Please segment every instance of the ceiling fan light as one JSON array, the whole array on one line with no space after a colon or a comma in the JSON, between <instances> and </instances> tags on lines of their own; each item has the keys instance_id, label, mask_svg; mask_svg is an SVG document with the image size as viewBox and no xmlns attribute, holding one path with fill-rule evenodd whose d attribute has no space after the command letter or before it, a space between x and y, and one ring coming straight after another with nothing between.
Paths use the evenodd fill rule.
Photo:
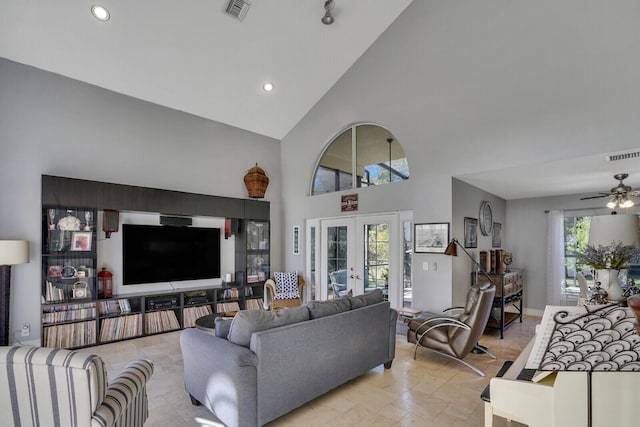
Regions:
<instances>
[{"instance_id":1,"label":"ceiling fan light","mask_svg":"<svg viewBox=\"0 0 640 427\"><path fill-rule=\"evenodd\" d=\"M616 208L617 204L617 197L613 197L606 205L608 208L612 209Z\"/></svg>"},{"instance_id":2,"label":"ceiling fan light","mask_svg":"<svg viewBox=\"0 0 640 427\"><path fill-rule=\"evenodd\" d=\"M619 202L621 208L630 208L630 207L634 206L634 202L626 197L623 196L620 200L620 204Z\"/></svg>"}]
</instances>

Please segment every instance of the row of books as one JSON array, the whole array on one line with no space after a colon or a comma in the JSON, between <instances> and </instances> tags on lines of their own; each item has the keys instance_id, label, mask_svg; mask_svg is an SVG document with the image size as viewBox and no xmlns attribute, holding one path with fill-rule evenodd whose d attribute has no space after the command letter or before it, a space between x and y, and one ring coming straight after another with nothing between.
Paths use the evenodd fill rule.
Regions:
<instances>
[{"instance_id":1,"label":"row of books","mask_svg":"<svg viewBox=\"0 0 640 427\"><path fill-rule=\"evenodd\" d=\"M249 299L245 302L247 311L248 310L258 310L263 309L264 305L263 304L263 299L261 298L256 298L254 299Z\"/></svg>"},{"instance_id":2,"label":"row of books","mask_svg":"<svg viewBox=\"0 0 640 427\"><path fill-rule=\"evenodd\" d=\"M145 313L145 333L148 334L163 332L173 330L180 329L180 325L174 311L172 310L165 310L149 313Z\"/></svg>"},{"instance_id":3,"label":"row of books","mask_svg":"<svg viewBox=\"0 0 640 427\"><path fill-rule=\"evenodd\" d=\"M142 313L133 315L109 318L102 320L100 331L100 342L105 342L134 337L142 335Z\"/></svg>"},{"instance_id":4,"label":"row of books","mask_svg":"<svg viewBox=\"0 0 640 427\"><path fill-rule=\"evenodd\" d=\"M239 303L237 302L225 302L223 303L217 303L216 307L216 311L220 313L225 312L231 312L238 311L240 310Z\"/></svg>"},{"instance_id":5,"label":"row of books","mask_svg":"<svg viewBox=\"0 0 640 427\"><path fill-rule=\"evenodd\" d=\"M71 348L91 345L96 343L96 321L88 321L86 322L74 323L62 325L51 326L43 328L43 346L57 348Z\"/></svg>"},{"instance_id":6,"label":"row of books","mask_svg":"<svg viewBox=\"0 0 640 427\"><path fill-rule=\"evenodd\" d=\"M185 308L183 311L183 322L185 328L195 326L195 321L199 318L207 315L212 313L211 307L208 305L203 305L205 306L191 307Z\"/></svg>"},{"instance_id":7,"label":"row of books","mask_svg":"<svg viewBox=\"0 0 640 427\"><path fill-rule=\"evenodd\" d=\"M48 306L45 306L42 308L44 313L59 312L74 310L87 309L96 307L96 302L84 302L82 303L74 303L60 304Z\"/></svg>"},{"instance_id":8,"label":"row of books","mask_svg":"<svg viewBox=\"0 0 640 427\"><path fill-rule=\"evenodd\" d=\"M50 281L46 281L45 300L47 302L51 302L64 301L65 299L64 289L53 285Z\"/></svg>"},{"instance_id":9,"label":"row of books","mask_svg":"<svg viewBox=\"0 0 640 427\"><path fill-rule=\"evenodd\" d=\"M56 323L68 321L84 320L85 319L95 318L96 314L96 309L94 305L92 308L85 308L62 311L44 312L42 317L43 323Z\"/></svg>"},{"instance_id":10,"label":"row of books","mask_svg":"<svg viewBox=\"0 0 640 427\"><path fill-rule=\"evenodd\" d=\"M99 305L99 311L101 315L115 314L124 313L131 313L131 308L129 300L125 298L121 299L115 300L102 300L98 301Z\"/></svg>"}]
</instances>

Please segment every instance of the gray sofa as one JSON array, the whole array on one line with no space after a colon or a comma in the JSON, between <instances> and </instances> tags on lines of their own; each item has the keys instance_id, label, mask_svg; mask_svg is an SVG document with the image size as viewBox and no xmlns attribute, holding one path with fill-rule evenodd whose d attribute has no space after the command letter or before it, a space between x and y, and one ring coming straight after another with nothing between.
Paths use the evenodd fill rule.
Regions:
<instances>
[{"instance_id":1,"label":"gray sofa","mask_svg":"<svg viewBox=\"0 0 640 427\"><path fill-rule=\"evenodd\" d=\"M185 387L194 404L203 404L229 427L260 426L279 417L379 365L390 368L395 354L395 340L397 312L384 302L380 291L358 296L346 296L337 300L321 302L317 300L300 307L284 309L272 312L255 310L240 311L232 321L216 321L216 336L194 329L185 329L181 334L181 345L184 363Z\"/></svg>"}]
</instances>

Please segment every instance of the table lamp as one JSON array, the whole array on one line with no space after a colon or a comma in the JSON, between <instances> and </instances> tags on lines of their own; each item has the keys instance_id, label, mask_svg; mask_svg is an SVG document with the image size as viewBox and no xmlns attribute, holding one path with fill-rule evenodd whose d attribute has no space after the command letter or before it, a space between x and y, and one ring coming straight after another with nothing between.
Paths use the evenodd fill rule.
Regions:
<instances>
[{"instance_id":1,"label":"table lamp","mask_svg":"<svg viewBox=\"0 0 640 427\"><path fill-rule=\"evenodd\" d=\"M29 242L21 240L0 240L0 346L8 346L9 334L10 306L10 290L11 266L29 262Z\"/></svg>"}]
</instances>

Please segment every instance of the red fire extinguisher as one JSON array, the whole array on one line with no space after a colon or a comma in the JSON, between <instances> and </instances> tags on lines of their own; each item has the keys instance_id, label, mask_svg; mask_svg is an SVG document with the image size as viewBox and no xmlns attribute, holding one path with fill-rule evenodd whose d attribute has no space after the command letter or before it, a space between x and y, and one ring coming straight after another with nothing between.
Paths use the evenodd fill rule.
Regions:
<instances>
[{"instance_id":1,"label":"red fire extinguisher","mask_svg":"<svg viewBox=\"0 0 640 427\"><path fill-rule=\"evenodd\" d=\"M111 297L113 294L113 274L106 269L106 267L102 267L101 271L97 273L98 278L98 282L99 288L101 287L103 291L103 297Z\"/></svg>"}]
</instances>

